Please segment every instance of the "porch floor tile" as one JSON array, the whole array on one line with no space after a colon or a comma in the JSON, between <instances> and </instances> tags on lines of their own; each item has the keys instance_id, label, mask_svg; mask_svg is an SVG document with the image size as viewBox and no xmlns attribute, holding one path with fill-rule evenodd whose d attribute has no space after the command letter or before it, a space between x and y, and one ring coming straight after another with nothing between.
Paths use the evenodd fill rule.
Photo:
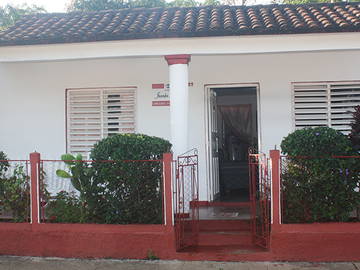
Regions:
<instances>
[{"instance_id":1,"label":"porch floor tile","mask_svg":"<svg viewBox=\"0 0 360 270\"><path fill-rule=\"evenodd\" d=\"M204 207L200 207L199 210L199 218L202 220L249 220L251 216L249 207L237 207L217 206L208 206Z\"/></svg>"}]
</instances>

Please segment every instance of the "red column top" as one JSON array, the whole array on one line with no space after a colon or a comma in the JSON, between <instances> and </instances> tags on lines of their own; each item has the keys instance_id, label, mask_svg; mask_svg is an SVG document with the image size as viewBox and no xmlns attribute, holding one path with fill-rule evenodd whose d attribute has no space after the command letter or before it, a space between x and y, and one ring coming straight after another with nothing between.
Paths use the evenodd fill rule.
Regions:
<instances>
[{"instance_id":1,"label":"red column top","mask_svg":"<svg viewBox=\"0 0 360 270\"><path fill-rule=\"evenodd\" d=\"M181 64L187 64L189 63L191 59L191 55L187 54L179 54L177 55L166 55L165 58L168 64L168 65Z\"/></svg>"}]
</instances>

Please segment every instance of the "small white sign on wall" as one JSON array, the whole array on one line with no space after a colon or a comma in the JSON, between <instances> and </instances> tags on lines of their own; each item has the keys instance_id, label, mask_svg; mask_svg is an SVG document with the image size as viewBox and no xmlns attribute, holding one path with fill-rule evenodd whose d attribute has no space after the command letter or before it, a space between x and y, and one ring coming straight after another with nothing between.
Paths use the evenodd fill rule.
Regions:
<instances>
[{"instance_id":1,"label":"small white sign on wall","mask_svg":"<svg viewBox=\"0 0 360 270\"><path fill-rule=\"evenodd\" d=\"M159 84L152 84L153 94L152 106L170 106L170 89L169 84L157 83ZM193 82L189 82L188 86L191 87L193 86Z\"/></svg>"},{"instance_id":2,"label":"small white sign on wall","mask_svg":"<svg viewBox=\"0 0 360 270\"><path fill-rule=\"evenodd\" d=\"M152 84L153 93L153 97L152 106L170 106L169 86L169 85L170 84Z\"/></svg>"}]
</instances>

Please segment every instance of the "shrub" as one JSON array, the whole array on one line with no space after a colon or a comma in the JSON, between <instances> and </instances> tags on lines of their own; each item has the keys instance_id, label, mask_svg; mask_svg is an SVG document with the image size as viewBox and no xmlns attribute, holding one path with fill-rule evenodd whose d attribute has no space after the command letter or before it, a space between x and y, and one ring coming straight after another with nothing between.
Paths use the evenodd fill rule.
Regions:
<instances>
[{"instance_id":1,"label":"shrub","mask_svg":"<svg viewBox=\"0 0 360 270\"><path fill-rule=\"evenodd\" d=\"M56 173L59 177L66 178L70 179L72 184L75 189L79 191L79 199L83 205L86 205L86 218L84 212L84 218L87 222L98 223L103 223L102 216L104 212L104 197L105 187L100 181L101 181L96 172L92 166L86 162L83 162L83 159L81 155L74 156L70 154L64 154L61 158L65 163L68 167L70 172L67 172L63 170L57 170Z\"/></svg>"},{"instance_id":2,"label":"shrub","mask_svg":"<svg viewBox=\"0 0 360 270\"><path fill-rule=\"evenodd\" d=\"M286 167L282 174L284 209L284 222L315 222L338 221L348 221L350 217L350 212L358 206L360 201L359 194L356 190L360 181L359 170L360 172L359 160L352 158L335 158L331 156L343 156L356 154L352 148L350 142L345 135L338 131L327 127L319 127L298 130L284 138L281 144L282 152L288 156Z\"/></svg>"},{"instance_id":3,"label":"shrub","mask_svg":"<svg viewBox=\"0 0 360 270\"><path fill-rule=\"evenodd\" d=\"M4 162L0 168L0 201L4 210L11 212L12 216L14 222L25 222L29 220L30 216L30 211L29 207L30 203L30 199L29 197L30 191L29 178L26 173L23 165L16 165L11 175L6 177L5 173L10 166L8 162ZM2 157L3 159L6 155Z\"/></svg>"},{"instance_id":4,"label":"shrub","mask_svg":"<svg viewBox=\"0 0 360 270\"><path fill-rule=\"evenodd\" d=\"M47 204L46 209L46 215L48 220L53 223L82 223L86 221L86 210L84 206L80 200L75 193L69 193L65 191L61 191Z\"/></svg>"},{"instance_id":5,"label":"shrub","mask_svg":"<svg viewBox=\"0 0 360 270\"><path fill-rule=\"evenodd\" d=\"M351 124L351 132L349 135L349 137L355 150L358 151L360 151L360 105L355 107L355 111L353 113L353 120Z\"/></svg>"},{"instance_id":6,"label":"shrub","mask_svg":"<svg viewBox=\"0 0 360 270\"><path fill-rule=\"evenodd\" d=\"M29 178L26 173L23 165L17 164L14 168L12 172L9 172L10 166L7 156L4 152L0 151L0 204L3 210L11 213L14 222L24 222L29 220L30 216L30 211L29 207L30 201L29 195L30 193Z\"/></svg>"},{"instance_id":7,"label":"shrub","mask_svg":"<svg viewBox=\"0 0 360 270\"><path fill-rule=\"evenodd\" d=\"M3 177L8 169L10 165L8 161L7 155L4 152L0 151L0 177Z\"/></svg>"},{"instance_id":8,"label":"shrub","mask_svg":"<svg viewBox=\"0 0 360 270\"><path fill-rule=\"evenodd\" d=\"M162 158L163 153L170 151L171 145L169 142L160 138L139 134L122 134L108 137L95 144L90 156L93 161L90 165L81 161L81 156L62 155L62 158L69 167L70 172L59 170L57 172L58 176L71 179L73 185L80 193L80 201L86 205L86 222L119 224L140 223L161 223L162 219L162 194L161 190L162 168L161 162L150 160L157 160Z\"/></svg>"},{"instance_id":9,"label":"shrub","mask_svg":"<svg viewBox=\"0 0 360 270\"><path fill-rule=\"evenodd\" d=\"M99 183L106 187L105 197L106 207L102 207L104 222L109 223L162 223L162 193L161 188L162 170L162 166L161 162L151 162L143 160L157 160L162 158L163 153L171 151L171 144L167 141L157 137L152 137L140 134L122 134L108 137L97 143L91 152L91 157L94 161L93 166ZM105 160L115 160L115 163L100 162Z\"/></svg>"},{"instance_id":10,"label":"shrub","mask_svg":"<svg viewBox=\"0 0 360 270\"><path fill-rule=\"evenodd\" d=\"M282 140L281 145L282 152L290 156L318 157L328 157L334 155L350 155L354 153L351 145L347 137L340 132L328 127L317 127L315 128L308 128L297 130L286 137Z\"/></svg>"},{"instance_id":11,"label":"shrub","mask_svg":"<svg viewBox=\"0 0 360 270\"><path fill-rule=\"evenodd\" d=\"M91 159L95 160L146 160L161 159L163 154L171 150L171 146L170 142L161 138L149 136L141 134L120 134L116 135L110 136L96 143L90 154Z\"/></svg>"},{"instance_id":12,"label":"shrub","mask_svg":"<svg viewBox=\"0 0 360 270\"><path fill-rule=\"evenodd\" d=\"M5 175L10 165L8 161L7 155L4 152L0 151L0 207L2 203L3 198L2 200L1 196L3 196L4 188L4 181Z\"/></svg>"}]
</instances>

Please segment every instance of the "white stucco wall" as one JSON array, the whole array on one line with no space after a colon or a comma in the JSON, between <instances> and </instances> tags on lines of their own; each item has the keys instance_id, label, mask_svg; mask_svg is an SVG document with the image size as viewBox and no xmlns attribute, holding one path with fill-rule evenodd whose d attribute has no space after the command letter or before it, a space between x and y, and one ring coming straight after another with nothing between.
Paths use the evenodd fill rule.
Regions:
<instances>
[{"instance_id":1,"label":"white stucco wall","mask_svg":"<svg viewBox=\"0 0 360 270\"><path fill-rule=\"evenodd\" d=\"M59 158L61 153L66 152L65 143L65 88L102 87L137 86L137 132L169 138L170 131L168 130L169 114L169 107L151 107L152 92L151 83L167 82L168 70L166 62L159 58L128 59L98 60L91 60L77 61L12 64L0 64L0 89L1 93L0 106L0 119L1 124L0 143L1 147L12 158L26 158L28 153L35 150L41 153L44 158Z\"/></svg>"},{"instance_id":2,"label":"white stucco wall","mask_svg":"<svg viewBox=\"0 0 360 270\"><path fill-rule=\"evenodd\" d=\"M0 63L0 150L5 151L11 159L27 158L28 154L35 150L41 153L44 159L58 159L65 151L65 88L137 86L137 132L144 133L170 139L169 107L151 107L153 93L151 83L166 83L168 79L168 67L163 57L150 57L148 58L129 58L86 60L77 60L57 62ZM291 81L325 81L360 80L360 71L358 65L360 61L360 50L349 51L285 53L209 56L192 56L189 68L189 81L194 83L190 89L189 132L189 148L198 148L200 161L201 200L207 200L206 187L205 125L205 86L209 84L252 83L260 83L260 116L261 150L265 152L279 144L282 138L292 130L291 104Z\"/></svg>"}]
</instances>

